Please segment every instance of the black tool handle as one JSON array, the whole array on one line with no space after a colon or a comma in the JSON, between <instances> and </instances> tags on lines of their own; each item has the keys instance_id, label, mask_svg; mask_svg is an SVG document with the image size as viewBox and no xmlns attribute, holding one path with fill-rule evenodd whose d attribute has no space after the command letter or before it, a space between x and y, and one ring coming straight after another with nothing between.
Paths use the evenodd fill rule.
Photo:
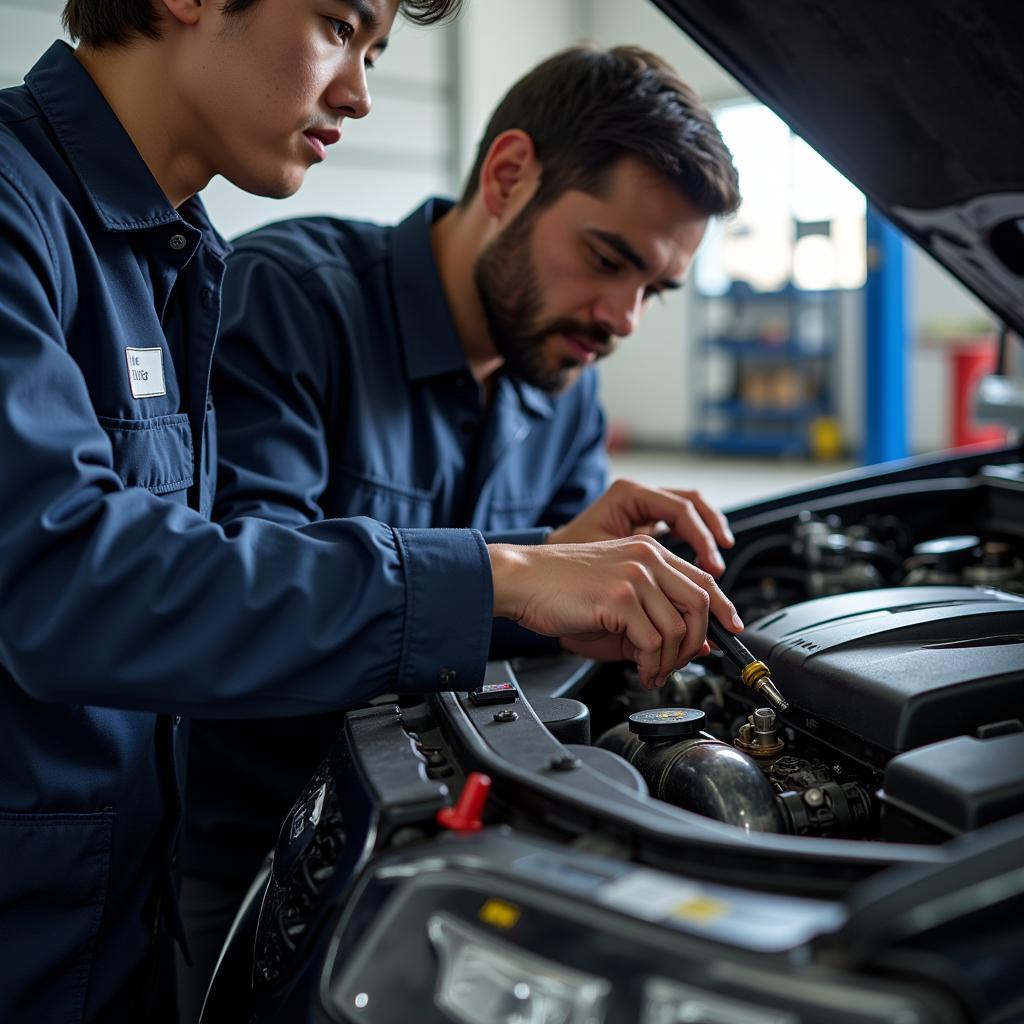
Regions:
<instances>
[{"instance_id":1,"label":"black tool handle","mask_svg":"<svg viewBox=\"0 0 1024 1024\"><path fill-rule=\"evenodd\" d=\"M757 660L743 643L733 634L726 629L714 616L710 614L708 622L708 636L737 667L741 669Z\"/></svg>"}]
</instances>

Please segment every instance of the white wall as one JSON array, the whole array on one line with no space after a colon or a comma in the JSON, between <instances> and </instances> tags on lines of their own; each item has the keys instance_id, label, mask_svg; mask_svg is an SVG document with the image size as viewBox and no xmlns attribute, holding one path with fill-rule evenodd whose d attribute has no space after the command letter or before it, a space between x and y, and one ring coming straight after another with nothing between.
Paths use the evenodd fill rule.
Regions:
<instances>
[{"instance_id":1,"label":"white wall","mask_svg":"<svg viewBox=\"0 0 1024 1024\"><path fill-rule=\"evenodd\" d=\"M952 444L951 404L954 386L949 347L934 340L936 335L965 336L994 323L994 318L981 303L932 258L913 246L908 246L907 283L909 298L909 318L912 325L913 351L908 374L911 393L909 416L909 439L914 451L933 451Z\"/></svg>"},{"instance_id":2,"label":"white wall","mask_svg":"<svg viewBox=\"0 0 1024 1024\"><path fill-rule=\"evenodd\" d=\"M0 0L0 87L20 84L29 69L55 39L63 37L59 16L63 6L62 0Z\"/></svg>"},{"instance_id":3,"label":"white wall","mask_svg":"<svg viewBox=\"0 0 1024 1024\"><path fill-rule=\"evenodd\" d=\"M467 0L458 23L459 50L458 69L460 87L460 159L463 174L472 166L478 142L493 109L511 85L527 71L546 57L578 40L586 31L586 16L589 0Z\"/></svg>"}]
</instances>

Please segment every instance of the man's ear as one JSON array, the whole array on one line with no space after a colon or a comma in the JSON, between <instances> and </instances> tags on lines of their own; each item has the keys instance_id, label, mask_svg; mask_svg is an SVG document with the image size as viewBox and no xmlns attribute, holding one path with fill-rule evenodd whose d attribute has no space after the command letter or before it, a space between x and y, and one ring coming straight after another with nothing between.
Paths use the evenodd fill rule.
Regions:
<instances>
[{"instance_id":1,"label":"man's ear","mask_svg":"<svg viewBox=\"0 0 1024 1024\"><path fill-rule=\"evenodd\" d=\"M174 20L184 25L193 25L198 22L202 12L203 0L159 0L159 4L166 10L168 16ZM213 0L207 0L208 4Z\"/></svg>"},{"instance_id":2,"label":"man's ear","mask_svg":"<svg viewBox=\"0 0 1024 1024\"><path fill-rule=\"evenodd\" d=\"M540 178L540 168L532 138L525 132L519 129L509 129L497 136L491 144L480 171L479 191L488 214L501 220L511 210L518 210L535 190Z\"/></svg>"}]
</instances>

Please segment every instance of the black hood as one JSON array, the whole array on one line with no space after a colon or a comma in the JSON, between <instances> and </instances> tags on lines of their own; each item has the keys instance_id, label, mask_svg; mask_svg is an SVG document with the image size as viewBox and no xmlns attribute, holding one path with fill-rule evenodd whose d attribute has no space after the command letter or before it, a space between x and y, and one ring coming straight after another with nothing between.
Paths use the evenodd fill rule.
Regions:
<instances>
[{"instance_id":1,"label":"black hood","mask_svg":"<svg viewBox=\"0 0 1024 1024\"><path fill-rule=\"evenodd\" d=\"M862 190L883 213L952 272L1006 323L1024 333L1024 63L1020 54L1024 32L1024 4L975 0L863 0L857 4L806 0L654 0L657 5L755 95L787 121L797 133Z\"/></svg>"}]
</instances>

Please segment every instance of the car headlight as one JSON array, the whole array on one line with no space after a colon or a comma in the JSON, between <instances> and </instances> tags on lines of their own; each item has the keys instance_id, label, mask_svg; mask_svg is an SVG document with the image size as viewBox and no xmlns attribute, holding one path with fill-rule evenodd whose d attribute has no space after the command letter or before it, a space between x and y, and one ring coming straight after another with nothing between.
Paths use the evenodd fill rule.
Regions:
<instances>
[{"instance_id":1,"label":"car headlight","mask_svg":"<svg viewBox=\"0 0 1024 1024\"><path fill-rule=\"evenodd\" d=\"M610 984L606 981L523 951L514 945L497 940L447 913L436 913L428 920L428 935L439 956L440 968L435 995L436 1004L460 1024L601 1024Z\"/></svg>"},{"instance_id":2,"label":"car headlight","mask_svg":"<svg viewBox=\"0 0 1024 1024\"><path fill-rule=\"evenodd\" d=\"M798 1018L787 1012L761 1008L746 1001L711 993L699 988L667 979L655 977L646 981L642 1024L798 1024Z\"/></svg>"}]
</instances>

